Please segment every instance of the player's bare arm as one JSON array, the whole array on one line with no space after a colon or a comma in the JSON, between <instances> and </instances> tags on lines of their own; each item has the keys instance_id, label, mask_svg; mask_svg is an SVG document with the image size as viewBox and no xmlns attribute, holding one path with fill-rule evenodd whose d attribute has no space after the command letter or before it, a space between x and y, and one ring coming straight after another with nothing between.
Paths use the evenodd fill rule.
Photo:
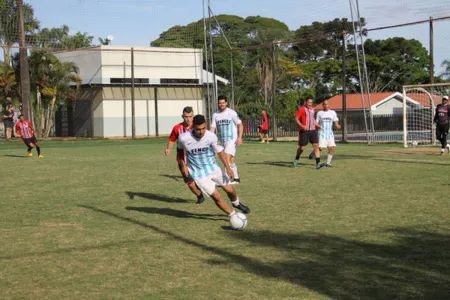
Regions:
<instances>
[{"instance_id":1,"label":"player's bare arm","mask_svg":"<svg viewBox=\"0 0 450 300\"><path fill-rule=\"evenodd\" d=\"M215 133L215 127L210 127L210 129L209 130L214 133Z\"/></svg>"},{"instance_id":2,"label":"player's bare arm","mask_svg":"<svg viewBox=\"0 0 450 300\"><path fill-rule=\"evenodd\" d=\"M184 149L177 149L177 157L179 160L179 168L182 173L182 175L186 177L189 176L189 172L186 164L184 160Z\"/></svg>"},{"instance_id":3,"label":"player's bare arm","mask_svg":"<svg viewBox=\"0 0 450 300\"><path fill-rule=\"evenodd\" d=\"M169 155L174 143L175 142L173 142L169 140L166 148L164 153L167 157Z\"/></svg>"},{"instance_id":4,"label":"player's bare arm","mask_svg":"<svg viewBox=\"0 0 450 300\"><path fill-rule=\"evenodd\" d=\"M316 121L314 121L315 125L318 130L322 130L322 126L320 126L320 124Z\"/></svg>"},{"instance_id":5,"label":"player's bare arm","mask_svg":"<svg viewBox=\"0 0 450 300\"><path fill-rule=\"evenodd\" d=\"M299 127L304 130L307 130L307 127L301 124L300 120L296 117L295 116L295 120Z\"/></svg>"},{"instance_id":6,"label":"player's bare arm","mask_svg":"<svg viewBox=\"0 0 450 300\"><path fill-rule=\"evenodd\" d=\"M337 122L339 121L335 121L334 123L336 128L339 129L341 129L341 125Z\"/></svg>"},{"instance_id":7,"label":"player's bare arm","mask_svg":"<svg viewBox=\"0 0 450 300\"><path fill-rule=\"evenodd\" d=\"M237 124L238 132L238 138L236 142L236 145L239 146L242 144L243 128L243 124L241 123L239 124Z\"/></svg>"}]
</instances>

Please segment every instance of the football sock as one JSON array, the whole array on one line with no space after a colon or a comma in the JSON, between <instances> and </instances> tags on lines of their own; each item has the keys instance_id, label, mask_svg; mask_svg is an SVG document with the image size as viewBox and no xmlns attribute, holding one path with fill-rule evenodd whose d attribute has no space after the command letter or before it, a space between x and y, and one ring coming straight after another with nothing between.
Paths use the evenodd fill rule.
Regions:
<instances>
[{"instance_id":1,"label":"football sock","mask_svg":"<svg viewBox=\"0 0 450 300\"><path fill-rule=\"evenodd\" d=\"M320 163L320 157L315 159L316 161L316 165L319 165Z\"/></svg>"},{"instance_id":2,"label":"football sock","mask_svg":"<svg viewBox=\"0 0 450 300\"><path fill-rule=\"evenodd\" d=\"M33 148L34 147L28 147L28 152L31 152Z\"/></svg>"},{"instance_id":3,"label":"football sock","mask_svg":"<svg viewBox=\"0 0 450 300\"><path fill-rule=\"evenodd\" d=\"M332 154L328 154L327 160L327 164L331 164L331 163L333 156Z\"/></svg>"},{"instance_id":4,"label":"football sock","mask_svg":"<svg viewBox=\"0 0 450 300\"><path fill-rule=\"evenodd\" d=\"M40 147L38 146L36 146L36 149L39 156L40 154Z\"/></svg>"},{"instance_id":5,"label":"football sock","mask_svg":"<svg viewBox=\"0 0 450 300\"><path fill-rule=\"evenodd\" d=\"M230 164L230 167L234 174L234 178L236 179L239 178L239 177L236 164L232 163L234 164Z\"/></svg>"},{"instance_id":6,"label":"football sock","mask_svg":"<svg viewBox=\"0 0 450 300\"><path fill-rule=\"evenodd\" d=\"M235 214L236 214L236 211L234 210L229 214L227 215L230 217Z\"/></svg>"},{"instance_id":7,"label":"football sock","mask_svg":"<svg viewBox=\"0 0 450 300\"><path fill-rule=\"evenodd\" d=\"M239 198L237 198L236 201L231 202L234 207L235 205L235 207L239 205L240 203Z\"/></svg>"}]
</instances>

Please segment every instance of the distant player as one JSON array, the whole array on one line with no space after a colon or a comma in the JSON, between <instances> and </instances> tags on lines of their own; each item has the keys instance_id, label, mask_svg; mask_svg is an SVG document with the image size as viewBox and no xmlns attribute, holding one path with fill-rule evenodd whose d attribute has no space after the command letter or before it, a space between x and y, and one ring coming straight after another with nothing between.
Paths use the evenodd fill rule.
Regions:
<instances>
[{"instance_id":1,"label":"distant player","mask_svg":"<svg viewBox=\"0 0 450 300\"><path fill-rule=\"evenodd\" d=\"M447 137L449 129L450 113L450 105L448 104L449 96L443 96L441 104L437 105L435 114L434 118L434 122L436 125L436 137L441 143L441 155L445 154L445 149L448 145L447 144Z\"/></svg>"},{"instance_id":2,"label":"distant player","mask_svg":"<svg viewBox=\"0 0 450 300\"><path fill-rule=\"evenodd\" d=\"M32 151L33 147L36 147L37 153L39 158L43 158L45 156L41 155L41 154L39 142L35 136L34 130L32 126L31 122L25 119L23 115L19 115L19 121L16 123L15 128L17 134L19 134L25 144L28 148L27 153L30 158L32 155Z\"/></svg>"},{"instance_id":3,"label":"distant player","mask_svg":"<svg viewBox=\"0 0 450 300\"><path fill-rule=\"evenodd\" d=\"M261 126L259 130L260 143L264 143L264 137L266 138L266 142L269 143L269 138L268 134L269 130L269 121L265 110L264 109L261 111L262 117L262 122Z\"/></svg>"},{"instance_id":4,"label":"distant player","mask_svg":"<svg viewBox=\"0 0 450 300\"><path fill-rule=\"evenodd\" d=\"M320 125L316 122L315 118L315 114L313 106L313 100L310 98L308 98L303 106L299 108L295 117L295 120L299 127L298 146L297 153L294 161L292 166L296 167L300 157L307 145L309 143L313 144L316 161L316 168L318 169L324 166L320 164L320 158L319 141L317 129L322 129Z\"/></svg>"},{"instance_id":5,"label":"distant player","mask_svg":"<svg viewBox=\"0 0 450 300\"><path fill-rule=\"evenodd\" d=\"M328 100L322 101L323 110L318 112L316 118L316 122L323 128L319 132L319 149L320 151L325 148L328 148L328 153L326 167L332 167L331 162L334 154L334 150L336 146L334 137L333 128L333 123L337 129L341 128L336 112L334 110L330 110ZM311 160L314 156L315 151L313 150L309 156Z\"/></svg>"},{"instance_id":6,"label":"distant player","mask_svg":"<svg viewBox=\"0 0 450 300\"><path fill-rule=\"evenodd\" d=\"M178 124L174 126L169 139L166 149L164 153L167 157L169 155L174 143L177 142L178 136L192 129L193 113L192 107L188 106L183 109L182 116L183 122ZM184 176L186 173L184 169L186 164L186 159L185 155L177 155L177 164L182 175L184 181L188 186L192 192L197 198L196 204L200 204L204 202L204 198L202 193L196 185L193 178L190 176Z\"/></svg>"},{"instance_id":7,"label":"distant player","mask_svg":"<svg viewBox=\"0 0 450 300\"><path fill-rule=\"evenodd\" d=\"M218 137L212 132L206 130L206 121L204 115L196 115L193 120L193 129L180 135L178 139L178 156L186 155L187 168L183 168L187 173L183 174L186 177L191 175L198 187L207 195L211 197L219 208L231 217L235 212L224 200L216 188L216 186L220 186L227 194L231 202L233 207L238 209L245 213L249 213L250 209L240 201L235 190L231 184L234 174L230 167L229 156L224 153L224 147L218 144ZM219 166L215 158L215 152L224 165L226 173ZM181 163L186 167L185 161Z\"/></svg>"},{"instance_id":8,"label":"distant player","mask_svg":"<svg viewBox=\"0 0 450 300\"><path fill-rule=\"evenodd\" d=\"M240 146L242 142L243 127L242 122L235 111L227 107L228 105L228 98L224 96L218 96L218 111L213 114L210 126L210 131L213 132L217 129L220 136L220 140L226 154L230 163L230 167L233 171L234 175L233 183L239 183L240 179L235 161L236 150L236 146Z\"/></svg>"}]
</instances>

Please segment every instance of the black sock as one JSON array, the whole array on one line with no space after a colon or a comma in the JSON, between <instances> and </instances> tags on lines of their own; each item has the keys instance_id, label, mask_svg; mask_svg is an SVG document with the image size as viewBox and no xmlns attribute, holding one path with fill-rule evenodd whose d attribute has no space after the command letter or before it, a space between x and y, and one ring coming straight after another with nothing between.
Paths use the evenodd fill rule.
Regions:
<instances>
[{"instance_id":1,"label":"black sock","mask_svg":"<svg viewBox=\"0 0 450 300\"><path fill-rule=\"evenodd\" d=\"M29 147L28 145L28 152L31 152L33 148L34 147Z\"/></svg>"},{"instance_id":2,"label":"black sock","mask_svg":"<svg viewBox=\"0 0 450 300\"><path fill-rule=\"evenodd\" d=\"M36 149L39 156L40 154L40 147L38 146L36 146Z\"/></svg>"},{"instance_id":3,"label":"black sock","mask_svg":"<svg viewBox=\"0 0 450 300\"><path fill-rule=\"evenodd\" d=\"M296 155L295 160L299 160L300 156L301 155Z\"/></svg>"},{"instance_id":4,"label":"black sock","mask_svg":"<svg viewBox=\"0 0 450 300\"><path fill-rule=\"evenodd\" d=\"M316 165L319 165L320 161L320 157L318 158L316 158Z\"/></svg>"}]
</instances>

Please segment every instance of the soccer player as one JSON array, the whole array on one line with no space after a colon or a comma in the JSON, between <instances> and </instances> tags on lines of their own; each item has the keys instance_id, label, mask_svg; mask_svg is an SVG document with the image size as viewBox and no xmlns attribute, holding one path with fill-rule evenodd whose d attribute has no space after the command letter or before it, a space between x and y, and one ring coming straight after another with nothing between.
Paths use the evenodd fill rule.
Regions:
<instances>
[{"instance_id":1,"label":"soccer player","mask_svg":"<svg viewBox=\"0 0 450 300\"><path fill-rule=\"evenodd\" d=\"M233 171L234 175L233 183L240 183L240 179L235 161L236 150L236 146L240 146L242 143L243 125L236 112L228 107L228 98L224 96L218 96L218 111L213 114L210 126L210 131L214 133L217 126L220 137L221 144L224 148L225 155L227 155L230 162L230 167Z\"/></svg>"},{"instance_id":2,"label":"soccer player","mask_svg":"<svg viewBox=\"0 0 450 300\"><path fill-rule=\"evenodd\" d=\"M316 118L316 122L323 128L319 133L319 151L325 148L328 148L328 153L326 167L332 167L331 162L334 154L334 150L336 146L334 137L333 128L333 123L337 129L341 128L336 112L334 110L330 110L328 100L322 101L323 110L318 112ZM310 159L312 159L315 153L314 149L309 156Z\"/></svg>"},{"instance_id":3,"label":"soccer player","mask_svg":"<svg viewBox=\"0 0 450 300\"><path fill-rule=\"evenodd\" d=\"M176 142L180 134L184 133L192 129L193 113L192 107L188 106L183 109L182 116L183 120L184 121L174 126L168 141L167 146L164 153L167 157L169 155L174 143ZM177 164L184 181L192 192L197 198L196 204L200 204L204 202L204 198L202 193L196 185L193 178L190 176L183 176L187 173L184 169L186 164L186 159L185 155L177 155Z\"/></svg>"},{"instance_id":4,"label":"soccer player","mask_svg":"<svg viewBox=\"0 0 450 300\"><path fill-rule=\"evenodd\" d=\"M441 150L440 154L442 155L445 153L445 149L447 145L447 137L449 129L450 110L450 106L448 103L449 97L445 95L442 99L442 103L437 105L435 114L434 118L434 122L436 125L436 137L441 143Z\"/></svg>"},{"instance_id":5,"label":"soccer player","mask_svg":"<svg viewBox=\"0 0 450 300\"><path fill-rule=\"evenodd\" d=\"M299 159L304 150L309 142L313 144L315 157L316 161L316 168L319 169L324 165L320 164L320 151L318 145L319 141L318 134L317 130L322 130L321 126L316 122L315 118L315 114L313 106L313 102L312 98L308 98L303 106L299 108L295 117L295 120L299 127L298 146L297 153L294 161L292 166L296 167Z\"/></svg>"},{"instance_id":6,"label":"soccer player","mask_svg":"<svg viewBox=\"0 0 450 300\"><path fill-rule=\"evenodd\" d=\"M34 130L32 126L31 122L25 119L23 115L19 115L19 120L16 124L15 127L16 131L21 137L23 141L28 148L27 152L29 157L33 156L32 155L32 151L33 147L36 147L37 153L39 158L43 158L45 156L41 155L40 146L38 141L35 136Z\"/></svg>"},{"instance_id":7,"label":"soccer player","mask_svg":"<svg viewBox=\"0 0 450 300\"><path fill-rule=\"evenodd\" d=\"M264 109L261 111L262 115L262 122L261 127L259 132L259 136L261 140L260 143L264 143L264 135L266 138L266 142L269 143L269 135L268 137L269 127L268 118L265 110Z\"/></svg>"},{"instance_id":8,"label":"soccer player","mask_svg":"<svg viewBox=\"0 0 450 300\"><path fill-rule=\"evenodd\" d=\"M196 184L204 193L212 198L217 206L231 217L235 212L223 199L216 187L219 186L226 192L231 202L233 207L238 209L245 213L249 213L250 209L240 201L234 188L230 183L234 176L234 173L230 166L229 156L225 154L224 147L218 144L218 138L214 133L206 130L206 121L204 115L196 115L193 120L193 129L180 135L178 139L178 156L186 155L186 163L182 160L184 167L185 176L192 176ZM215 152L225 166L225 171L220 168L215 158Z\"/></svg>"}]
</instances>

